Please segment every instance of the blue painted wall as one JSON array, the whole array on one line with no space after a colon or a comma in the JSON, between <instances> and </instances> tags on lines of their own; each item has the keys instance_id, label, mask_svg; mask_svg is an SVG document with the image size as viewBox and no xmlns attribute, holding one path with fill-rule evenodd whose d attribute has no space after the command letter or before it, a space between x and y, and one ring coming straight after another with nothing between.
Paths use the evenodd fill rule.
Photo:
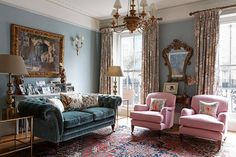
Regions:
<instances>
[{"instance_id":1,"label":"blue painted wall","mask_svg":"<svg viewBox=\"0 0 236 157\"><path fill-rule=\"evenodd\" d=\"M70 82L74 85L76 90L85 93L94 92L98 91L99 78L100 56L100 33L83 28L72 25L49 18L31 13L26 11L0 4L0 54L9 54L10 50L10 24L17 24L33 28L35 28L47 31L64 35L64 61L67 79L67 82ZM6 99L7 82L8 80L6 75L0 74L0 110L6 105L5 101ZM76 55L76 51L73 49L70 38L75 36L76 34L85 36L85 38L83 47L80 51L79 57ZM44 80L49 81L53 79L37 78L25 78L25 83L34 83L38 80ZM1 110L0 113L0 117L2 117L1 114Z\"/></svg>"},{"instance_id":2,"label":"blue painted wall","mask_svg":"<svg viewBox=\"0 0 236 157\"><path fill-rule=\"evenodd\" d=\"M192 47L194 47L194 20L192 19L187 19L189 20L185 20L171 23L160 24L160 89L162 92L163 88L164 82L166 82L168 77L168 67L164 65L164 60L162 56L162 53L163 49L167 47L174 39L178 39L184 42L188 45ZM186 94L190 96L196 95L195 94L195 85L189 86L188 86L182 82L179 82L179 89L178 93L181 94L185 93L184 92L184 85L186 88ZM195 62L195 54L193 54L193 55L190 61L191 61L191 65L187 66L187 75L195 76L195 68L194 70Z\"/></svg>"}]
</instances>

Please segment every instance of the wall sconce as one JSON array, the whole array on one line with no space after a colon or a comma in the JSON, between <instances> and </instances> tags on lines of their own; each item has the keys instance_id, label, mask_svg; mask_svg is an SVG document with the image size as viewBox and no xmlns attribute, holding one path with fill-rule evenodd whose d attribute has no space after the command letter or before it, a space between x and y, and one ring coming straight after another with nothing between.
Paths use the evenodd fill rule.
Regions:
<instances>
[{"instance_id":1,"label":"wall sconce","mask_svg":"<svg viewBox=\"0 0 236 157\"><path fill-rule=\"evenodd\" d=\"M82 48L84 39L84 36L80 36L76 35L74 39L72 36L72 44L75 49L76 49L77 55L78 57L79 53L79 49Z\"/></svg>"}]
</instances>

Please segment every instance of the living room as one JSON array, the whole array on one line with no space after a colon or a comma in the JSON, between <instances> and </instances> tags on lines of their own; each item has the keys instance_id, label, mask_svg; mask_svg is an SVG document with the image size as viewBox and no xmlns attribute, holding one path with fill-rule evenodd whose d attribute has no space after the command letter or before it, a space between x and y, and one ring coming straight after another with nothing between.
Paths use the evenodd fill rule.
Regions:
<instances>
[{"instance_id":1,"label":"living room","mask_svg":"<svg viewBox=\"0 0 236 157\"><path fill-rule=\"evenodd\" d=\"M55 77L53 72L45 73L32 73L29 69L30 64L36 63L36 59L26 65L29 75L23 76L23 95L14 97L15 103L23 97L29 97L41 95L50 95L46 87L42 91L28 92L31 85L38 86L61 81L63 76L72 91L85 94L96 93L113 95L113 87L115 79L117 79L117 95L123 99L122 103L118 108L119 120L114 132L110 135L112 127L105 127L90 134L82 135L66 142L60 142L59 147L52 143L44 143L36 142L33 146L33 156L45 156L49 155L60 156L109 156L150 156L154 153L160 156L233 156L235 143L231 142L236 137L236 113L234 75L234 52L236 13L236 0L171 0L167 1L161 0L155 1L158 10L154 13L157 25L146 38L153 38L152 34L156 34L155 41L153 62L147 60L146 65L158 64L156 70L152 73L150 69L144 73L142 68L146 59L142 58L144 49L143 42L150 39L144 39L144 25L139 25L140 30L132 33L124 26L119 29L118 25L123 25L123 20L117 21L111 14L115 0L101 2L85 1L42 0L38 1L22 0L0 0L0 32L1 36L0 49L0 54L12 54L24 57L16 47L16 43L20 44L16 31L21 30L26 34L33 31L48 35L53 40L61 39L57 46L47 47L55 51L59 46L60 52L57 52L60 58L57 64L56 72L61 74ZM184 136L183 141L184 145L188 145L189 140L194 142L187 147L182 146L178 135L174 136L178 131L182 108L191 108L191 99L196 95L213 93L228 98L228 116L227 123L229 132L226 141L222 140L220 151L216 142ZM131 119L135 104L145 103L146 96L150 93L167 91L172 85L176 89L172 94L177 96L174 114L174 127L162 132L160 138L157 132L141 127L134 127L133 135L131 135ZM207 80L200 92L198 85L202 82L200 74L205 75L206 69L199 72L199 55L197 58L196 45L196 16L207 9L220 9L219 21L219 55L214 63L207 64L207 66L216 65L216 81ZM189 55L183 62L183 76L175 75L169 59L171 51L163 51L176 44L186 48ZM5 117L5 110L8 106L6 101L9 97L8 91L9 73L0 72L0 105L0 117ZM107 71L112 65L121 67L123 76L108 76ZM125 16L130 3L121 1L121 10L117 2L120 16ZM148 84L150 80L143 80L155 74L155 80L151 88L144 87L144 83ZM107 29L111 31L110 42L104 39ZM55 62L47 59L47 53L39 59L51 62ZM95 143L94 147L88 149L85 145L91 145ZM113 19L116 23L113 28L111 23ZM216 91L213 82L218 82ZM86 138L90 139L88 143L84 142ZM41 146L46 149L37 150ZM201 42L206 41L202 39L197 39ZM150 0L148 6L154 1ZM165 52L168 57L163 57ZM148 144L143 142L150 140ZM40 154L40 151L48 152ZM49 148L55 151L50 152ZM1 131L6 132L1 129L0 134L1 139ZM168 144L168 140L173 141ZM57 150L59 154L54 154ZM32 50L24 49L29 52ZM93 153L87 152L93 150ZM112 140L113 138L119 142Z\"/></svg>"}]
</instances>

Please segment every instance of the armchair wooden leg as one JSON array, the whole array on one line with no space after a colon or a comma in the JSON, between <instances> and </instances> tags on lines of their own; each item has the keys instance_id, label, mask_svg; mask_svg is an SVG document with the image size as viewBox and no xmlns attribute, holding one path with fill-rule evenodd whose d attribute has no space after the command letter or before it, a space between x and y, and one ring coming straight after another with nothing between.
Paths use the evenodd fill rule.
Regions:
<instances>
[{"instance_id":1,"label":"armchair wooden leg","mask_svg":"<svg viewBox=\"0 0 236 157\"><path fill-rule=\"evenodd\" d=\"M183 139L183 134L179 134L180 140L182 143Z\"/></svg>"},{"instance_id":2,"label":"armchair wooden leg","mask_svg":"<svg viewBox=\"0 0 236 157\"><path fill-rule=\"evenodd\" d=\"M134 125L131 125L131 133L133 136L134 126Z\"/></svg>"},{"instance_id":3,"label":"armchair wooden leg","mask_svg":"<svg viewBox=\"0 0 236 157\"><path fill-rule=\"evenodd\" d=\"M221 148L222 141L217 141L218 149L217 151L219 151Z\"/></svg>"},{"instance_id":4,"label":"armchair wooden leg","mask_svg":"<svg viewBox=\"0 0 236 157\"><path fill-rule=\"evenodd\" d=\"M110 127L112 127L112 132L115 132L115 124L114 124Z\"/></svg>"}]
</instances>

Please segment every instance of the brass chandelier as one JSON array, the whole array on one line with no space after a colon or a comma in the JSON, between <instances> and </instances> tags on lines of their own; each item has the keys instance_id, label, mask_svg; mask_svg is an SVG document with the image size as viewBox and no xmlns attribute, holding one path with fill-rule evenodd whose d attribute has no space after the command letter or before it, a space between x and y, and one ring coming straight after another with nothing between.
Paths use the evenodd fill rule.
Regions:
<instances>
[{"instance_id":1,"label":"brass chandelier","mask_svg":"<svg viewBox=\"0 0 236 157\"><path fill-rule=\"evenodd\" d=\"M140 30L144 30L154 23L155 22L157 22L157 20L161 20L163 18L158 18L156 17L157 13L157 8L155 4L153 2L150 6L149 12L146 11L147 7L148 7L147 0L141 0L140 5L141 8L139 8L138 3L139 0L137 0L137 10L136 12L136 7L135 0L128 0L128 8L127 14L123 19L123 24L119 25L119 19L121 16L119 12L119 9L122 8L120 1L121 0L116 0L113 7L114 7L113 11L112 12L113 18L114 16L112 23L112 28L115 32L122 31L124 30L118 28L120 26L124 29L127 28L132 34L136 29Z\"/></svg>"}]
</instances>

